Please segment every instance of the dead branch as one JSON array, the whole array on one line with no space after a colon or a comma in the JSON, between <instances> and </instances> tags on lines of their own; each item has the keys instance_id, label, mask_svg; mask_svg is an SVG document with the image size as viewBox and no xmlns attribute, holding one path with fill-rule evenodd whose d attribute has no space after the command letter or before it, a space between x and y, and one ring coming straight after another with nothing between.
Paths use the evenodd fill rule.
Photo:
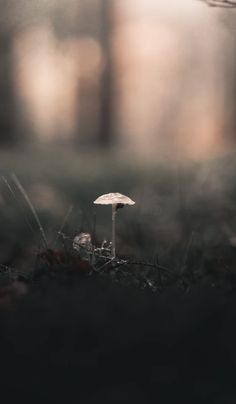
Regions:
<instances>
[{"instance_id":1,"label":"dead branch","mask_svg":"<svg viewBox=\"0 0 236 404\"><path fill-rule=\"evenodd\" d=\"M236 8L236 0L199 0L204 2L209 6L213 7L230 8Z\"/></svg>"}]
</instances>

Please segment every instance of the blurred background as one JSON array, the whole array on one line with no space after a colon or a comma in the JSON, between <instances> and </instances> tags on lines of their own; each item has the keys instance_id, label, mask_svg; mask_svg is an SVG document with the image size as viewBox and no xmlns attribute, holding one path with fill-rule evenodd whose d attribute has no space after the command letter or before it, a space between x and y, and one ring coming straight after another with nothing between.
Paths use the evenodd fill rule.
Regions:
<instances>
[{"instance_id":1,"label":"blurred background","mask_svg":"<svg viewBox=\"0 0 236 404\"><path fill-rule=\"evenodd\" d=\"M54 241L71 205L74 205L62 231L71 236L81 230L91 232L96 243L110 237L110 207L93 206L93 200L105 192L121 192L136 200L136 206L119 211L117 229L117 247L121 255L149 259L159 259L162 263L179 268L186 264L190 250L195 251L194 262L200 267L209 254L221 262L225 249L231 258L236 245L236 194L235 190L236 150L236 44L236 10L208 7L204 2L193 0L0 0L0 169L1 173L0 216L1 221L0 240L2 246L0 261L6 264L24 262L31 251L33 257L40 244L40 234L28 207L12 180L11 173L16 174L37 210L50 243Z\"/></svg>"}]
</instances>

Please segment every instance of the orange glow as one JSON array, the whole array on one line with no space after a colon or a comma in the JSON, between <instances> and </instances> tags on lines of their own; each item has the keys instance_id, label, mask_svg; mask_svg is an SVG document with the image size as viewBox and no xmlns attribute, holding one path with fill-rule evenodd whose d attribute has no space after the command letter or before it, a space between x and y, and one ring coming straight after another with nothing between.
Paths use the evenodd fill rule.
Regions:
<instances>
[{"instance_id":1,"label":"orange glow","mask_svg":"<svg viewBox=\"0 0 236 404\"><path fill-rule=\"evenodd\" d=\"M117 7L117 19L114 40L114 56L116 63L116 81L118 99L117 103L118 107L117 120L120 126L119 130L123 145L139 155L145 156L147 159L170 155L173 158L205 158L227 151L230 145L225 139L224 130L227 118L224 109L224 62L221 55L224 37L217 20L217 15L197 2L166 0L160 1L138 2L133 1L121 1Z\"/></svg>"}]
</instances>

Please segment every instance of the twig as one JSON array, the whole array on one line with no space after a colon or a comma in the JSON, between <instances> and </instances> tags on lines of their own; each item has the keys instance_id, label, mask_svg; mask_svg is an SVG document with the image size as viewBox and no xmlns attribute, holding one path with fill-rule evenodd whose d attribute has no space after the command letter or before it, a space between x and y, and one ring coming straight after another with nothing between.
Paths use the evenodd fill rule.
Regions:
<instances>
[{"instance_id":1,"label":"twig","mask_svg":"<svg viewBox=\"0 0 236 404\"><path fill-rule=\"evenodd\" d=\"M114 261L114 257L113 257L110 259L101 266L95 270L97 271L97 272L104 268L104 267L108 265L113 261Z\"/></svg>"},{"instance_id":2,"label":"twig","mask_svg":"<svg viewBox=\"0 0 236 404\"><path fill-rule=\"evenodd\" d=\"M96 228L97 218L95 210L93 213L93 222L92 237L92 242L95 246L96 240Z\"/></svg>"},{"instance_id":3,"label":"twig","mask_svg":"<svg viewBox=\"0 0 236 404\"><path fill-rule=\"evenodd\" d=\"M125 261L125 262L120 265L122 265L126 264L131 265L140 265L148 267L150 267L160 270L169 274L171 274L171 271L165 267L158 264L159 265L149 263L141 262L133 262Z\"/></svg>"},{"instance_id":4,"label":"twig","mask_svg":"<svg viewBox=\"0 0 236 404\"><path fill-rule=\"evenodd\" d=\"M232 0L199 0L204 2L208 5L212 7L230 8L236 8L236 2Z\"/></svg>"},{"instance_id":5,"label":"twig","mask_svg":"<svg viewBox=\"0 0 236 404\"><path fill-rule=\"evenodd\" d=\"M53 243L52 242L53 246L54 246L59 236L61 235L67 221L73 210L73 205L70 205L65 216L61 225L58 231L55 239Z\"/></svg>"},{"instance_id":6,"label":"twig","mask_svg":"<svg viewBox=\"0 0 236 404\"><path fill-rule=\"evenodd\" d=\"M185 270L186 266L190 251L192 247L193 242L195 234L194 231L192 231L190 237L185 251L183 260L180 270L180 272L183 272Z\"/></svg>"}]
</instances>

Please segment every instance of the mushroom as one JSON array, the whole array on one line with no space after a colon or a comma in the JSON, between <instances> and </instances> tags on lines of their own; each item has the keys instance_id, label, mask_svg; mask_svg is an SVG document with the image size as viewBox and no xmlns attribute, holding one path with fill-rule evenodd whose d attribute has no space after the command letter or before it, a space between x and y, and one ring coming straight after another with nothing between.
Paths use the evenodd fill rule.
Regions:
<instances>
[{"instance_id":1,"label":"mushroom","mask_svg":"<svg viewBox=\"0 0 236 404\"><path fill-rule=\"evenodd\" d=\"M135 203L133 200L126 196L119 193L109 193L101 196L97 198L94 202L94 204L111 205L112 205L112 257L115 258L116 254L115 231L115 226L116 216L117 210L124 207L124 205L134 205Z\"/></svg>"},{"instance_id":2,"label":"mushroom","mask_svg":"<svg viewBox=\"0 0 236 404\"><path fill-rule=\"evenodd\" d=\"M89 259L92 248L91 237L92 236L88 233L81 232L80 234L76 235L73 241L73 249L77 251L81 257L85 259Z\"/></svg>"},{"instance_id":3,"label":"mushroom","mask_svg":"<svg viewBox=\"0 0 236 404\"><path fill-rule=\"evenodd\" d=\"M73 248L79 252L81 248L88 250L92 249L91 248L91 236L89 233L85 233L83 232L77 235L76 235L73 241Z\"/></svg>"}]
</instances>

